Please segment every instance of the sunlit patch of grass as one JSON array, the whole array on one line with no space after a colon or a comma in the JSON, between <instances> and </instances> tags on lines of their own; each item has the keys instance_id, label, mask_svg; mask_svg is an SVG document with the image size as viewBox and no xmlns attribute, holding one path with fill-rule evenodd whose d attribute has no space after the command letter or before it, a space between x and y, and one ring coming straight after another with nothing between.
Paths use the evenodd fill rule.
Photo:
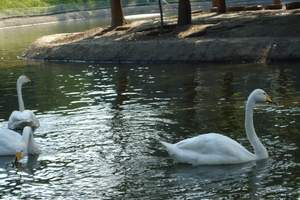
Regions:
<instances>
[{"instance_id":1,"label":"sunlit patch of grass","mask_svg":"<svg viewBox=\"0 0 300 200\"><path fill-rule=\"evenodd\" d=\"M21 0L23 1L17 0L1 0L0 7L0 9L4 9L19 8L34 7L38 7L49 6L47 5L49 4L42 0Z\"/></svg>"}]
</instances>

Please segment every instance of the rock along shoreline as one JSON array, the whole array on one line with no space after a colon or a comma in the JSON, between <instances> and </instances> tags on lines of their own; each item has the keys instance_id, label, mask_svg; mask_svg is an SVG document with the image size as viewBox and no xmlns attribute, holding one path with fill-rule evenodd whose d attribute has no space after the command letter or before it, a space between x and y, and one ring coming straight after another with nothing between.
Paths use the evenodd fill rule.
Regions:
<instances>
[{"instance_id":1,"label":"rock along shoreline","mask_svg":"<svg viewBox=\"0 0 300 200\"><path fill-rule=\"evenodd\" d=\"M214 16L210 14L201 14L197 16L194 25L178 30L171 19L164 33L159 32L158 22L153 25L153 21L144 21L133 23L117 29L109 30L100 28L79 33L69 34L60 34L41 37L31 45L26 51L23 56L27 59L34 59L48 61L59 61L76 62L80 61L102 63L176 63L180 62L185 63L202 63L206 62L219 63L268 63L300 61L300 19L300 9L283 15L278 15L287 11L253 12L244 12Z\"/></svg>"},{"instance_id":2,"label":"rock along shoreline","mask_svg":"<svg viewBox=\"0 0 300 200\"><path fill-rule=\"evenodd\" d=\"M165 63L188 62L192 63L203 62L246 63L268 63L292 61L300 61L300 38L291 38L287 39L275 38L237 38L233 39L213 39L197 40L193 39L177 40L160 40L116 42L118 41L99 41L91 43L87 42L79 42L57 46L33 44L28 51L24 54L24 58L48 61L59 61L76 62L80 61L102 63Z\"/></svg>"}]
</instances>

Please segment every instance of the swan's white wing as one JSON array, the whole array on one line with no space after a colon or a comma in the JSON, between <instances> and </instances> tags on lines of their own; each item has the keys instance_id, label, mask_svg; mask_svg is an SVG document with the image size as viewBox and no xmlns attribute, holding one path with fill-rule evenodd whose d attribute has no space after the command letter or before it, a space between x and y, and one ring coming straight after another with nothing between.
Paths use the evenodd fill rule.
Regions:
<instances>
[{"instance_id":1,"label":"swan's white wing","mask_svg":"<svg viewBox=\"0 0 300 200\"><path fill-rule=\"evenodd\" d=\"M28 110L23 110L25 111L13 111L9 118L8 124L8 128L12 130L24 130L22 129L26 126L29 126L33 128L34 130L40 126L40 124L38 120L32 111Z\"/></svg>"},{"instance_id":2,"label":"swan's white wing","mask_svg":"<svg viewBox=\"0 0 300 200\"><path fill-rule=\"evenodd\" d=\"M18 134L18 133L8 129L2 128L0 128L0 154L1 156L6 155L15 155L17 148L20 148L22 136Z\"/></svg>"},{"instance_id":3,"label":"swan's white wing","mask_svg":"<svg viewBox=\"0 0 300 200\"><path fill-rule=\"evenodd\" d=\"M189 150L198 152L199 151L204 153L206 152L210 152L210 150L214 149L227 148L231 148L225 146L240 146L243 148L241 145L234 140L226 136L220 134L214 133L209 133L207 134L202 134L198 136L191 138L186 139L179 142L175 144L177 147L183 150Z\"/></svg>"}]
</instances>

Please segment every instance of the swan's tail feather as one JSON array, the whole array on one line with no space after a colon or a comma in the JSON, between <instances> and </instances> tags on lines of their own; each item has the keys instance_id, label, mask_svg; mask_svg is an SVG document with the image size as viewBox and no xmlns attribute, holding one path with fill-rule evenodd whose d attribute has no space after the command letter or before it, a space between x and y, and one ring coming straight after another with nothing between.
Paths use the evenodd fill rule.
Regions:
<instances>
[{"instance_id":1,"label":"swan's tail feather","mask_svg":"<svg viewBox=\"0 0 300 200\"><path fill-rule=\"evenodd\" d=\"M174 149L173 144L162 141L158 141L165 147L166 147L166 149L171 157L174 153L173 147Z\"/></svg>"}]
</instances>

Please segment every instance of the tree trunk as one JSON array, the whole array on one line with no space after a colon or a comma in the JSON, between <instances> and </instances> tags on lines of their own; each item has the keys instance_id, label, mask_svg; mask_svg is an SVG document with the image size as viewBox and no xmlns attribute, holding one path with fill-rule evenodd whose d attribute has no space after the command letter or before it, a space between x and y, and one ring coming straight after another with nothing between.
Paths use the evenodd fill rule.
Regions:
<instances>
[{"instance_id":1,"label":"tree trunk","mask_svg":"<svg viewBox=\"0 0 300 200\"><path fill-rule=\"evenodd\" d=\"M225 0L217 0L217 5L218 9L217 12L220 13L225 13L226 11L226 4Z\"/></svg>"},{"instance_id":2,"label":"tree trunk","mask_svg":"<svg viewBox=\"0 0 300 200\"><path fill-rule=\"evenodd\" d=\"M212 0L212 7L217 7L218 5L218 4L217 0Z\"/></svg>"},{"instance_id":3,"label":"tree trunk","mask_svg":"<svg viewBox=\"0 0 300 200\"><path fill-rule=\"evenodd\" d=\"M162 30L164 25L163 16L163 12L162 7L161 0L158 0L160 13L161 23L161 28Z\"/></svg>"},{"instance_id":4,"label":"tree trunk","mask_svg":"<svg viewBox=\"0 0 300 200\"><path fill-rule=\"evenodd\" d=\"M273 0L273 4L280 5L282 3L281 0Z\"/></svg>"},{"instance_id":5,"label":"tree trunk","mask_svg":"<svg viewBox=\"0 0 300 200\"><path fill-rule=\"evenodd\" d=\"M191 24L192 20L191 15L191 7L190 0L179 0L178 13L178 25L186 25Z\"/></svg>"},{"instance_id":6,"label":"tree trunk","mask_svg":"<svg viewBox=\"0 0 300 200\"><path fill-rule=\"evenodd\" d=\"M111 0L111 25L112 27L123 26L121 25L125 24L125 20L123 14L121 4L121 0Z\"/></svg>"}]
</instances>

